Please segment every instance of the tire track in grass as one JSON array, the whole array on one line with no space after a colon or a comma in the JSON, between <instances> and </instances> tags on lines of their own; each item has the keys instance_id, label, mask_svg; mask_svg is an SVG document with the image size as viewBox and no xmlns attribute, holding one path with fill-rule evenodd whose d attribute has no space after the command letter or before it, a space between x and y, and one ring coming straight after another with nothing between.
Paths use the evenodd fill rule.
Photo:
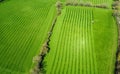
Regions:
<instances>
[{"instance_id":1,"label":"tire track in grass","mask_svg":"<svg viewBox=\"0 0 120 74\"><path fill-rule=\"evenodd\" d=\"M79 49L78 42L78 38L77 40L78 36L78 22L79 18L77 17L80 15L76 14L75 18L76 18L75 22L76 24L75 28L76 32L75 36L76 34L75 40L76 38L75 42L76 40L76 45L77 45L75 49L75 56L76 58L75 63L76 61L75 68L75 74L78 74L78 62L79 58L78 60L79 53L78 55L79 52L78 49L79 51L78 47ZM77 7L75 11L78 12L79 8L77 11Z\"/></svg>"},{"instance_id":2,"label":"tire track in grass","mask_svg":"<svg viewBox=\"0 0 120 74\"><path fill-rule=\"evenodd\" d=\"M54 60L52 64L53 69L51 70L50 74L52 74L56 73L56 65L59 65L57 64L56 64L59 59L60 58L57 58L58 53L61 51L58 50L58 46L60 46L61 42L60 37L61 39L62 33L62 31L61 31L58 38L57 46L55 52L56 57L55 55L54 58ZM61 29L62 30L64 26L63 27L63 23L65 18L64 16L62 24Z\"/></svg>"},{"instance_id":3,"label":"tire track in grass","mask_svg":"<svg viewBox=\"0 0 120 74\"><path fill-rule=\"evenodd\" d=\"M86 50L87 48L87 55L88 57L87 58L88 60L87 63L88 61L87 66L88 64L87 68L87 72L90 74L91 73L90 70L90 60L91 58L90 49L89 45L90 47L89 41L90 43L89 38L89 32L88 34L89 30L89 25L90 19L89 18L90 16L89 15L91 11L90 8L88 11L87 9L86 15L87 13L86 22L86 27L87 31L86 29L87 35L87 39L86 37L87 42L86 46L87 44Z\"/></svg>"},{"instance_id":4,"label":"tire track in grass","mask_svg":"<svg viewBox=\"0 0 120 74\"><path fill-rule=\"evenodd\" d=\"M69 46L68 50L69 48L68 52L67 56L68 54L68 66L67 64L66 68L67 66L66 71L67 69L66 74L69 72L69 65L70 67L69 60L70 62L69 58L70 58L69 52L70 54L70 50L71 42L70 44L71 38L71 28L70 26L69 35L69 41L68 39L70 47L69 45L68 48ZM71 17L68 15L69 20L67 19L68 22L67 25L71 22L70 19L71 21ZM70 11L67 7L66 9L68 14L70 14Z\"/></svg>"},{"instance_id":5,"label":"tire track in grass","mask_svg":"<svg viewBox=\"0 0 120 74\"><path fill-rule=\"evenodd\" d=\"M71 44L72 38L72 27L71 29L71 33L70 38L71 38L70 42L71 46L70 47L70 51L69 55L70 57L69 62L70 60L69 67L69 71L70 73L68 74L72 73L72 69L71 71L72 63L71 65L72 61L72 57L71 56L72 52L71 54L72 46L72 42ZM71 15L69 15L71 19L70 24L71 22L70 26L72 23L72 19L71 14L72 16L72 12L69 8L70 14Z\"/></svg>"},{"instance_id":6,"label":"tire track in grass","mask_svg":"<svg viewBox=\"0 0 120 74\"><path fill-rule=\"evenodd\" d=\"M90 56L91 60L91 74L94 74L94 69L93 60L94 62L93 58L92 53L95 53L92 51L91 42L91 31L89 31L89 45L88 43L89 47L90 53L91 58ZM90 30L91 25L89 21L89 26L90 24L89 29Z\"/></svg>"},{"instance_id":7,"label":"tire track in grass","mask_svg":"<svg viewBox=\"0 0 120 74\"><path fill-rule=\"evenodd\" d=\"M71 65L71 73L73 74L73 64L74 60L73 62L74 56L73 52L74 54L73 45L74 40L73 33L74 35L73 31L74 33L74 28L71 29L72 33L71 37L72 41L71 39L71 47L72 45L71 49L70 53L71 51L70 57L71 55L71 61L70 59L71 63L70 62ZM73 24L74 19L72 18L71 22L72 20L71 26L73 27L74 22ZM72 11L70 12L72 12L71 17L73 17L72 15L75 13ZM70 10L71 10L71 9L70 8Z\"/></svg>"},{"instance_id":8,"label":"tire track in grass","mask_svg":"<svg viewBox=\"0 0 120 74\"><path fill-rule=\"evenodd\" d=\"M70 44L71 42L70 51L70 64L69 62L70 66L70 73L72 74L72 62L73 60L72 51L73 53L72 49L73 39L72 34L73 36L73 27L71 30L71 40ZM73 22L72 17L71 15L74 13L70 10L70 7L69 9L71 13L69 16L70 16L71 16L71 23L70 25L72 26Z\"/></svg>"},{"instance_id":9,"label":"tire track in grass","mask_svg":"<svg viewBox=\"0 0 120 74\"><path fill-rule=\"evenodd\" d=\"M85 44L85 17L83 17L83 28L82 26L83 30L83 39L82 44L83 42L82 46L83 44L83 50L82 48L83 52L83 74L86 74L86 58L85 60L86 55ZM83 16L85 16L85 9L83 9Z\"/></svg>"},{"instance_id":10,"label":"tire track in grass","mask_svg":"<svg viewBox=\"0 0 120 74\"><path fill-rule=\"evenodd\" d=\"M77 13L76 19L78 20L76 21L77 27L76 25L77 29L77 33L76 38L77 43L76 46L77 44L77 49L76 50L77 54L76 57L77 55L76 61L76 65L77 63L76 68L76 74L79 74L79 56L80 52L79 54L80 50L79 51L80 46L78 45L79 43L79 32L80 26L79 28L79 23L80 17L79 19L80 15L79 14L81 13L81 11L78 15ZM76 7L76 12L78 13L79 12L79 8L78 11Z\"/></svg>"},{"instance_id":11,"label":"tire track in grass","mask_svg":"<svg viewBox=\"0 0 120 74\"><path fill-rule=\"evenodd\" d=\"M92 25L91 25L90 29L90 33L91 37L90 35L91 39L91 48L93 61L92 60L94 68L93 67L94 71L93 69L94 72L92 73L96 74L95 71L95 63L94 54L95 52L93 50L93 45L92 40L93 42L92 30Z\"/></svg>"},{"instance_id":12,"label":"tire track in grass","mask_svg":"<svg viewBox=\"0 0 120 74\"><path fill-rule=\"evenodd\" d=\"M89 74L89 55L88 42L88 35L87 30L88 30L87 26L88 18L90 17L86 16L89 14L87 14L88 10L86 10L85 13L86 14L85 19L86 19L85 22L85 33L86 39L85 37L86 42L85 40L86 43L85 44L86 56L86 73Z\"/></svg>"},{"instance_id":13,"label":"tire track in grass","mask_svg":"<svg viewBox=\"0 0 120 74\"><path fill-rule=\"evenodd\" d=\"M73 19L74 17L73 16L75 16L75 13L72 11L73 12L72 18L73 23L72 26L73 27L72 32L72 36L73 42L71 42L72 44L72 52L71 50L72 54L72 68L71 66L72 70L72 74L76 74L74 73L75 67L75 61L74 63L75 59L75 53L74 55L75 51L74 45L75 43L74 44L75 38L74 39L75 36L75 26L74 28L75 24L75 20ZM73 32L74 32L74 33L73 34Z\"/></svg>"},{"instance_id":14,"label":"tire track in grass","mask_svg":"<svg viewBox=\"0 0 120 74\"><path fill-rule=\"evenodd\" d=\"M76 24L77 26L76 21L76 13L77 12L75 12L74 13L73 18L74 22L73 27L74 29L73 39L74 38L73 44L74 42L73 46L74 54L73 52L74 57L73 64L74 62L73 67L73 74L76 74L76 65L77 67L76 62L76 49L77 51L76 42L76 32L77 34L76 29ZM74 9L75 10L73 11L77 11L76 10L76 6Z\"/></svg>"},{"instance_id":15,"label":"tire track in grass","mask_svg":"<svg viewBox=\"0 0 120 74\"><path fill-rule=\"evenodd\" d=\"M64 20L65 20L65 22L63 22L63 26L64 26L64 31L62 30L63 31L62 37L61 38L62 43L61 46L59 48L62 48L58 50L61 50L60 53L61 56L60 57L61 58L59 62L58 72L57 73L63 74L63 72L64 70L62 70L63 66L65 66L63 65L65 59L64 59L65 58L65 50L66 50L66 36L68 36L66 34L67 29L66 28L67 26L66 26L66 17L64 17L65 19ZM65 31L65 32L64 32ZM66 35L66 36L65 36ZM63 47L64 47L64 48Z\"/></svg>"},{"instance_id":16,"label":"tire track in grass","mask_svg":"<svg viewBox=\"0 0 120 74\"><path fill-rule=\"evenodd\" d=\"M82 72L82 51L81 53L82 49L81 41L82 39L82 13L83 13L82 9L78 10L81 12L80 17L79 16L80 20L79 26L80 30L79 33L80 31L79 36L80 42L79 40L80 50L79 48L80 51L78 52L80 53L79 57L80 55L79 60L79 65L80 63L79 68L79 73L81 74Z\"/></svg>"},{"instance_id":17,"label":"tire track in grass","mask_svg":"<svg viewBox=\"0 0 120 74\"><path fill-rule=\"evenodd\" d=\"M92 25L91 28L91 34L92 46L93 50L94 54L93 52L94 63L95 71L94 69L95 73L96 74L98 74L97 66L96 57L95 49L94 45L94 41L92 40L94 40L93 27ZM94 18L93 9L92 12L91 21L95 19Z\"/></svg>"},{"instance_id":18,"label":"tire track in grass","mask_svg":"<svg viewBox=\"0 0 120 74\"><path fill-rule=\"evenodd\" d=\"M73 52L72 53L73 56L72 65L71 69L72 67L72 74L75 74L74 70L75 72L75 46L74 48L75 44L75 32L76 34L75 29L75 24L76 26L75 22L75 18L74 20L75 14L75 12L74 13L73 11L75 11L75 9L74 7L72 11L72 12L73 12L73 15L72 14L73 23L71 27L73 28L73 33L72 31L73 35L72 33L73 40L72 49Z\"/></svg>"},{"instance_id":19,"label":"tire track in grass","mask_svg":"<svg viewBox=\"0 0 120 74\"><path fill-rule=\"evenodd\" d=\"M92 24L90 24L90 43L91 49L92 61L93 70L93 74L96 74L95 69L95 61L94 56L96 55L92 55L96 52L93 51L93 46L92 41L93 41L92 37L93 39L92 34L91 27L92 29ZM91 16L94 14L90 13L93 14ZM91 19L91 21L92 21L92 20ZM90 21L90 23L91 23L91 22Z\"/></svg>"},{"instance_id":20,"label":"tire track in grass","mask_svg":"<svg viewBox=\"0 0 120 74\"><path fill-rule=\"evenodd\" d=\"M64 41L65 43L65 47L64 45L65 49L63 52L66 53L62 56L64 56L63 59L61 68L62 74L65 74L66 72L66 68L64 68L68 65L67 61L68 63L67 59L68 60L67 56L68 58L67 54L69 53L67 52L69 49L67 51L68 45L67 46L68 41L67 43L68 40L69 32L68 32L70 28L69 24L67 24L68 18L67 20L68 16L66 13L66 17L64 18L66 18L64 22L64 25L66 25L66 29L67 29L65 32L65 38L62 38L66 40ZM68 14L67 10L66 11Z\"/></svg>"},{"instance_id":21,"label":"tire track in grass","mask_svg":"<svg viewBox=\"0 0 120 74\"><path fill-rule=\"evenodd\" d=\"M88 62L87 55L87 38L86 33L87 35L86 28L86 19L87 21L86 14L86 10L85 8L84 17L85 15L84 20L84 38L85 42L84 46L85 58L84 56L85 60L85 69L84 67L85 71L84 69L85 73L86 74L87 74L87 64L88 66L87 60Z\"/></svg>"},{"instance_id":22,"label":"tire track in grass","mask_svg":"<svg viewBox=\"0 0 120 74\"><path fill-rule=\"evenodd\" d=\"M80 43L81 47L80 51L81 49L80 53L80 57L81 55L80 60L80 70L81 68L80 74L83 74L83 67L82 69L83 65L83 47L82 43L83 45L82 39L83 41L83 20L82 22L83 18L82 16L83 14L83 9L80 10L82 11L81 18L81 42Z\"/></svg>"},{"instance_id":23,"label":"tire track in grass","mask_svg":"<svg viewBox=\"0 0 120 74\"><path fill-rule=\"evenodd\" d=\"M78 39L79 35L79 22L78 24L79 20L79 16L80 18L79 14L76 14L76 18L75 16L76 20L76 46L77 44L76 49L76 54L75 52L76 56L76 65L74 66L76 66L75 70L76 74L78 74L78 72L79 66L78 68L79 64L79 50L80 46L78 45L79 43L79 37ZM76 12L78 13L79 9L76 8Z\"/></svg>"},{"instance_id":24,"label":"tire track in grass","mask_svg":"<svg viewBox=\"0 0 120 74\"><path fill-rule=\"evenodd\" d=\"M86 39L85 37L86 42L85 40L86 43L85 44L86 56L86 73L89 74L89 55L88 42L88 36L87 29L88 31L87 24L88 20L89 22L88 17L89 19L87 12L89 11L88 8L85 12L86 16L85 14L85 31L86 35L85 33Z\"/></svg>"},{"instance_id":25,"label":"tire track in grass","mask_svg":"<svg viewBox=\"0 0 120 74\"><path fill-rule=\"evenodd\" d=\"M74 36L73 34L74 38L74 49L73 47L74 51L74 73L72 74L76 74L77 72L77 59L78 61L77 56L78 58L77 53L78 53L77 50L77 45L76 47L77 43L77 20L79 20L75 18L77 18L76 15L77 17L77 12L76 14L77 10L75 6L74 11L76 11L73 16L74 24Z\"/></svg>"},{"instance_id":26,"label":"tire track in grass","mask_svg":"<svg viewBox=\"0 0 120 74\"><path fill-rule=\"evenodd\" d=\"M82 12L79 8L78 12L80 12L80 15L79 13L78 16L78 24L77 22L78 26L78 30L79 28L78 33L78 38L77 39L79 40L77 45L79 46L78 51L78 67L77 71L78 69L78 74L80 74L81 66L80 68L80 63L81 59L80 61L81 56L80 58L81 53L80 55L81 50L80 52L81 48L80 42L81 34L81 18L80 17L82 13L81 12Z\"/></svg>"},{"instance_id":27,"label":"tire track in grass","mask_svg":"<svg viewBox=\"0 0 120 74\"><path fill-rule=\"evenodd\" d=\"M68 55L67 53L68 57L68 64L66 70L67 68L66 74L68 74L70 67L69 60L70 62L70 53L71 47L70 49L71 43L71 31L72 27L69 26L69 40L68 41L70 42L68 42L70 46L68 46ZM72 23L71 22L71 17L72 16L68 15L69 19L67 19L68 23ZM66 13L70 14L71 13L69 9L67 7L68 12ZM70 24L68 24L68 25L69 25Z\"/></svg>"},{"instance_id":28,"label":"tire track in grass","mask_svg":"<svg viewBox=\"0 0 120 74\"><path fill-rule=\"evenodd\" d=\"M79 42L79 39L78 41L79 38L78 39L79 36L79 22L78 24L79 20L79 16L80 18L79 14L76 15L76 20L77 18L76 22L76 26L77 24L76 29L77 30L76 33L77 31L76 38L76 46L77 44L76 53L77 51L76 60L76 74L80 74L78 73L79 67L78 68L79 65L79 44L78 46ZM77 11L77 7L76 9L77 14L78 13L79 9Z\"/></svg>"},{"instance_id":29,"label":"tire track in grass","mask_svg":"<svg viewBox=\"0 0 120 74\"><path fill-rule=\"evenodd\" d=\"M90 33L91 20L90 19L91 17L89 15L88 28L88 35L89 39L87 40L89 40L88 45L90 55L89 59L90 57L89 63L90 61L90 73L93 74L94 74L93 70L94 71L93 67L94 69L94 65L92 64L93 60L92 53L95 53L90 50L92 50L91 45L91 31ZM88 14L92 15L91 14L91 8Z\"/></svg>"},{"instance_id":30,"label":"tire track in grass","mask_svg":"<svg viewBox=\"0 0 120 74\"><path fill-rule=\"evenodd\" d=\"M52 58L54 59L51 67L54 67L50 69L53 69L51 70L50 70L50 74L54 74L55 73L55 69L56 63L57 60L55 60L58 53L58 49L59 43L61 43L60 39L61 35L61 32L60 32L57 43L57 46L55 50L55 56Z\"/></svg>"},{"instance_id":31,"label":"tire track in grass","mask_svg":"<svg viewBox=\"0 0 120 74\"><path fill-rule=\"evenodd\" d=\"M59 49L60 51L58 55L58 59L59 58L57 62L58 68L56 68L57 72L55 73L59 73L62 74L62 73L61 69L64 55L65 51L64 53L65 48L62 47L65 47L65 32L63 32L67 30L66 29L65 22L62 23L64 27L61 29L62 33L62 35L60 39L62 44L58 44L61 46L58 47L58 51ZM66 15L65 14L64 21L66 18L65 19ZM63 42L63 40L64 40L64 41ZM62 55L63 55L63 56L62 57ZM56 67L57 67L57 66L56 65Z\"/></svg>"},{"instance_id":32,"label":"tire track in grass","mask_svg":"<svg viewBox=\"0 0 120 74\"><path fill-rule=\"evenodd\" d=\"M67 63L65 63L66 67L65 65L63 69L65 69L64 72L64 74L67 74L68 64L69 66L68 61L69 63L68 57L69 59L69 51L70 41L69 43L70 38L70 28L72 27L68 26L68 28L69 30L67 31L68 35L68 39L67 37L68 41L67 39L68 43L67 41L68 44L66 48L67 52L66 50L66 55L65 59L67 60L63 61ZM64 20L66 21L66 25L69 25L68 22L69 24L69 20L68 19ZM66 9L66 11L69 15L68 9ZM68 14L67 17L68 18L69 18ZM68 49L68 50L67 51L67 49Z\"/></svg>"},{"instance_id":33,"label":"tire track in grass","mask_svg":"<svg viewBox=\"0 0 120 74\"><path fill-rule=\"evenodd\" d=\"M69 54L70 58L69 62L70 60L69 67L69 74L72 73L72 67L71 69L72 65L72 51L71 53L72 49L72 40L73 42L72 35L72 27L71 30L71 38L70 45L71 43L70 49L70 53ZM71 10L69 9L71 8L68 8L70 12L69 17L70 15L71 20L70 24L71 23L70 25L73 24L72 20L72 16L71 15L73 14Z\"/></svg>"},{"instance_id":34,"label":"tire track in grass","mask_svg":"<svg viewBox=\"0 0 120 74\"><path fill-rule=\"evenodd\" d=\"M91 68L92 64L91 66L91 59L92 59L91 55L90 51L91 53L90 46L90 38L89 33L90 35L89 30L89 23L90 25L89 15L87 19L88 20L87 23L87 44L88 56L87 58L89 59L88 63L89 63L87 68L89 69L88 72L92 74L92 73L91 70L92 72ZM90 14L90 11L88 11L87 15Z\"/></svg>"},{"instance_id":35,"label":"tire track in grass","mask_svg":"<svg viewBox=\"0 0 120 74\"><path fill-rule=\"evenodd\" d=\"M78 64L79 64L78 67L78 74L82 74L80 73L81 71L81 45L80 41L82 40L79 40L78 43L80 48L78 49L79 51L79 55L78 59L79 57ZM79 17L78 25L79 27L79 33L78 36L79 34L78 39L81 39L81 20L83 19L80 18L82 13L82 9L81 11L80 8L78 12L80 12Z\"/></svg>"},{"instance_id":36,"label":"tire track in grass","mask_svg":"<svg viewBox=\"0 0 120 74\"><path fill-rule=\"evenodd\" d=\"M78 15L80 15L79 18L79 23L78 21L79 25L79 29L80 27L79 32L79 40L80 38L79 44L80 48L79 49L79 66L78 64L79 70L78 68L79 74L81 74L82 70L81 71L82 64L81 60L82 62L81 58L82 60L81 51L81 46L82 48L81 44L81 40L82 36L81 38L82 32L82 28L81 27L82 21L81 23L82 18L81 16L82 12L83 11L79 9L80 14ZM81 18L80 18L80 17L81 17Z\"/></svg>"},{"instance_id":37,"label":"tire track in grass","mask_svg":"<svg viewBox=\"0 0 120 74\"><path fill-rule=\"evenodd\" d=\"M81 32L82 30L81 38L82 42L81 40L81 74L84 74L83 68L84 64L83 66L84 62L83 59L84 61L83 56L83 21L80 22L82 22L81 25L81 30L82 28ZM83 9L82 12L82 16L84 12L84 11ZM81 15L82 20L84 20L84 19Z\"/></svg>"}]
</instances>

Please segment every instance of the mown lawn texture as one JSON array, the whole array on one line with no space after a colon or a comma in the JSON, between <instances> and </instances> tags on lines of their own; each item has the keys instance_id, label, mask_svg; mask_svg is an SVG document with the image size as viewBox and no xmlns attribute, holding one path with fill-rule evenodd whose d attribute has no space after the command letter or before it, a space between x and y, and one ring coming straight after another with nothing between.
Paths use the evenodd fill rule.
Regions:
<instances>
[{"instance_id":1,"label":"mown lawn texture","mask_svg":"<svg viewBox=\"0 0 120 74\"><path fill-rule=\"evenodd\" d=\"M44 61L44 69L46 74L114 74L115 57L116 53L117 45L117 26L112 16L112 11L110 10L101 9L95 8L77 7L73 7L69 6L64 8L62 12L62 13L58 18L51 37L50 46L50 51L47 55Z\"/></svg>"},{"instance_id":2,"label":"mown lawn texture","mask_svg":"<svg viewBox=\"0 0 120 74\"><path fill-rule=\"evenodd\" d=\"M0 4L0 74L29 74L30 70L33 66L33 57L39 54L41 48L46 38L53 21L55 13L55 6L49 3L50 4L45 3L41 3L41 1L37 0L34 1L34 0L31 1L27 0L26 1L22 0L17 0L19 1L13 0L9 0L11 1L7 1Z\"/></svg>"}]
</instances>

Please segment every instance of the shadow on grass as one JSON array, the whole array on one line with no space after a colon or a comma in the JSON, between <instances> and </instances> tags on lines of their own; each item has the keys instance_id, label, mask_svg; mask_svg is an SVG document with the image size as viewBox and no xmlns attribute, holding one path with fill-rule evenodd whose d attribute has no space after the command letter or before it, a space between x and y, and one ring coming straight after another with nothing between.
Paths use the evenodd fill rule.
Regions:
<instances>
[{"instance_id":1,"label":"shadow on grass","mask_svg":"<svg viewBox=\"0 0 120 74\"><path fill-rule=\"evenodd\" d=\"M39 64L40 70L40 74L46 74L46 69L45 69L47 66L46 61L44 61Z\"/></svg>"}]
</instances>

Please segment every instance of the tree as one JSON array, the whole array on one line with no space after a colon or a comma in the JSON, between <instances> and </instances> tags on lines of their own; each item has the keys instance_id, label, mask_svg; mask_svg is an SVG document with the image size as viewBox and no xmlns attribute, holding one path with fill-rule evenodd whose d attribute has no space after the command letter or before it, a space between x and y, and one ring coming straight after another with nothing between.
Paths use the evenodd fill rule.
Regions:
<instances>
[{"instance_id":1,"label":"tree","mask_svg":"<svg viewBox=\"0 0 120 74\"><path fill-rule=\"evenodd\" d=\"M0 2L1 2L5 0L0 0Z\"/></svg>"}]
</instances>

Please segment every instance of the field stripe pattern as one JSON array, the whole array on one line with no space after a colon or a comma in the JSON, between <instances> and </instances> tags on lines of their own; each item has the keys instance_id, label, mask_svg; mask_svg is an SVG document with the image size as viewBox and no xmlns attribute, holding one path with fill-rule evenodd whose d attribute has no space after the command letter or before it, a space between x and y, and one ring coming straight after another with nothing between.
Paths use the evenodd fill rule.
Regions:
<instances>
[{"instance_id":1,"label":"field stripe pattern","mask_svg":"<svg viewBox=\"0 0 120 74\"><path fill-rule=\"evenodd\" d=\"M0 9L3 9L8 11L8 9L3 7L13 8L8 12L7 12L0 10L1 14L2 14L0 18L0 60L3 60L1 61L0 62L0 73L3 74L17 74L21 73L20 74L24 73L29 74L30 70L33 66L33 57L35 57L40 52L40 48L42 47L43 42L44 42L50 27L52 24L53 19L55 14L55 7L49 4L43 7L39 6L40 5L39 2L34 4L35 3L31 3L34 5L29 4L29 1L27 2L25 7L21 5L15 1L11 1L9 2L4 4L0 6ZM17 4L18 8L14 7L14 5L12 5L12 3ZM22 4L23 2L21 1L20 3Z\"/></svg>"},{"instance_id":2,"label":"field stripe pattern","mask_svg":"<svg viewBox=\"0 0 120 74\"><path fill-rule=\"evenodd\" d=\"M71 7L67 7L66 10L66 14L65 14L63 19L62 24L57 23L55 27L56 29L57 27L57 25L61 25L60 34L58 31L58 33L54 31L52 32L54 33L51 39L52 39L51 43L50 41L51 50L48 56L47 56L45 61L50 61L47 59L51 58L51 64L50 62L46 70L48 70L47 73L48 74L96 74L98 73L97 68L97 66L94 48L92 29L92 19L93 21L92 9L88 9ZM55 39L57 39L57 41L53 40Z\"/></svg>"}]
</instances>

